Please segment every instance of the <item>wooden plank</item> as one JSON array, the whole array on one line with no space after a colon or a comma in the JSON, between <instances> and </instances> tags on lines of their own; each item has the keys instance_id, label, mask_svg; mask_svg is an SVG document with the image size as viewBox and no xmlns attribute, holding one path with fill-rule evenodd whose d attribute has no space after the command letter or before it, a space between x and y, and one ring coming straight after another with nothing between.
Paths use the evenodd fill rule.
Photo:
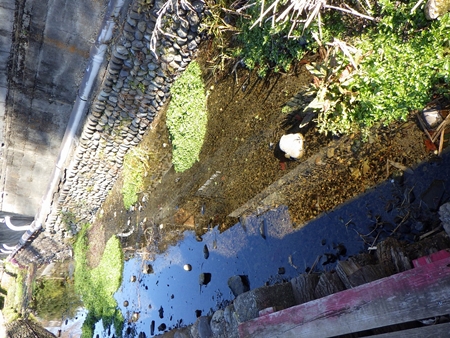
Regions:
<instances>
[{"instance_id":1,"label":"wooden plank","mask_svg":"<svg viewBox=\"0 0 450 338\"><path fill-rule=\"evenodd\" d=\"M377 335L373 335L369 337L373 338L402 338L406 337L411 338L429 338L446 337L450 337L450 323L444 323L446 324L433 325L421 327L417 328L388 333Z\"/></svg>"},{"instance_id":2,"label":"wooden plank","mask_svg":"<svg viewBox=\"0 0 450 338\"><path fill-rule=\"evenodd\" d=\"M411 260L406 256L404 248L401 243L397 240L391 237L390 237L377 245L376 255L378 260L381 264L393 264L397 273L402 272L408 270L412 268Z\"/></svg>"},{"instance_id":3,"label":"wooden plank","mask_svg":"<svg viewBox=\"0 0 450 338\"><path fill-rule=\"evenodd\" d=\"M354 258L350 258L346 261L341 261L337 263L336 271L338 275L347 289L362 285L391 275L395 273L394 269L394 265L390 262L387 264L378 264L361 266L355 262Z\"/></svg>"},{"instance_id":4,"label":"wooden plank","mask_svg":"<svg viewBox=\"0 0 450 338\"><path fill-rule=\"evenodd\" d=\"M310 301L315 299L315 289L319 281L320 275L315 273L309 274L305 273L295 278L291 279L291 283L293 290L296 304L302 304Z\"/></svg>"},{"instance_id":5,"label":"wooden plank","mask_svg":"<svg viewBox=\"0 0 450 338\"><path fill-rule=\"evenodd\" d=\"M413 263L414 267L417 267L432 263L433 262L450 257L450 249L446 249L430 254L431 255L421 257L417 259L413 260Z\"/></svg>"},{"instance_id":6,"label":"wooden plank","mask_svg":"<svg viewBox=\"0 0 450 338\"><path fill-rule=\"evenodd\" d=\"M315 291L315 298L321 298L345 290L345 287L343 283L336 272L332 271L322 273L317 284Z\"/></svg>"},{"instance_id":7,"label":"wooden plank","mask_svg":"<svg viewBox=\"0 0 450 338\"><path fill-rule=\"evenodd\" d=\"M239 334L241 338L254 337L262 338L269 337L291 338L302 337L324 337L341 335L376 328L450 313L450 257L438 261L363 285L287 309L243 323L239 327Z\"/></svg>"}]
</instances>

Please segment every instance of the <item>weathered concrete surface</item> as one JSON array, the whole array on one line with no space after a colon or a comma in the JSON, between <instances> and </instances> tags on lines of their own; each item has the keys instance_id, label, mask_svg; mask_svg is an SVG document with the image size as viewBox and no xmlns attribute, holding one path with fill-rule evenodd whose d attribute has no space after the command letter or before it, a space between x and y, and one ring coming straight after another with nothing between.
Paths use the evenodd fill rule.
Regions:
<instances>
[{"instance_id":1,"label":"weathered concrete surface","mask_svg":"<svg viewBox=\"0 0 450 338\"><path fill-rule=\"evenodd\" d=\"M144 134L158 112L165 104L170 95L170 87L174 80L186 67L195 55L200 39L198 30L204 4L201 0L196 0L191 4L175 1L169 3L164 0L156 0L153 4L142 4L138 1L115 1L114 8L120 8L120 13L112 14L117 25L107 48L104 42L100 42L107 52L92 92L92 98L87 101L85 119L81 121L82 127L78 134L79 142L75 144L68 159L61 163L59 157L57 175L50 175L55 168L55 161L47 168L52 184L43 185L42 193L50 203L49 207L39 210L38 218L34 224L43 224L43 232L30 234L25 233L21 240L24 244L9 256L18 264L25 265L31 262L42 264L57 259L64 259L70 255L70 248L66 240L78 232L81 222L68 222L65 218L66 214L74 215L77 219L91 220L111 189L122 166L126 152L140 142ZM164 35L155 30L156 20L159 14L163 18ZM62 96L58 101L52 100L53 104L61 104L61 110L67 106L67 99ZM154 51L150 51L154 35L156 38ZM98 54L93 53L90 59L97 61ZM51 137L60 142L62 137ZM55 75L54 82L59 81ZM41 167L42 173L46 167Z\"/></svg>"},{"instance_id":2,"label":"weathered concrete surface","mask_svg":"<svg viewBox=\"0 0 450 338\"><path fill-rule=\"evenodd\" d=\"M0 92L0 120L6 111L4 122L4 139L5 147L1 189L4 193L1 203L1 210L34 217L38 209L41 199L47 188L54 164L58 155L60 146L80 81L84 72L92 41L102 20L103 1L45 0L41 1L25 0L13 1L7 0L0 5ZM5 105L2 113L2 98Z\"/></svg>"}]
</instances>

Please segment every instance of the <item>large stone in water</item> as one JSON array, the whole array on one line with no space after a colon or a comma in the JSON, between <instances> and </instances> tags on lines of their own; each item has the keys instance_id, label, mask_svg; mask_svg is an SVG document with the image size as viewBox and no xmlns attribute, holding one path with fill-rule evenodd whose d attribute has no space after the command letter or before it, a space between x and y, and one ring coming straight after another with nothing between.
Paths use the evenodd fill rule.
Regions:
<instances>
[{"instance_id":1,"label":"large stone in water","mask_svg":"<svg viewBox=\"0 0 450 338\"><path fill-rule=\"evenodd\" d=\"M213 334L210 325L210 317L204 316L200 316L197 320L193 325L191 329L191 335L195 338L212 338Z\"/></svg>"},{"instance_id":2,"label":"large stone in water","mask_svg":"<svg viewBox=\"0 0 450 338\"><path fill-rule=\"evenodd\" d=\"M237 275L229 278L227 282L230 289L235 297L236 297L241 294L250 290L249 285L248 277L246 276Z\"/></svg>"}]
</instances>

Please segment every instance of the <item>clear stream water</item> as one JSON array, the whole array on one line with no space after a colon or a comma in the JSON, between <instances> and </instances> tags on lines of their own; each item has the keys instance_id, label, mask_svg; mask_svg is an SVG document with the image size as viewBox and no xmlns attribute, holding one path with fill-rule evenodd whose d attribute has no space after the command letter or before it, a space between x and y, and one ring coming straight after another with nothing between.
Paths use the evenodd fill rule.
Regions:
<instances>
[{"instance_id":1,"label":"clear stream water","mask_svg":"<svg viewBox=\"0 0 450 338\"><path fill-rule=\"evenodd\" d=\"M439 205L450 199L450 158L448 151L441 160L423 164L414 169L414 174L405 173L402 179L389 180L330 212L324 214L296 231L292 226L286 205L257 216L250 216L222 234L215 228L204 235L202 242L198 242L193 232L186 232L183 240L153 261L143 261L138 257L125 262L122 285L114 296L126 320L123 337L134 337L143 331L149 338L154 320L154 335L163 333L157 329L163 323L167 329L194 323L199 312L203 315L214 312L220 306L234 298L227 285L228 278L234 275L247 275L251 289L289 279L299 275L312 266L318 256L322 256L315 268L316 272L335 268L335 262L323 265L326 261L326 254L336 254L336 244L343 244L348 252L339 259L345 259L369 248L360 235L369 234L377 220L385 223L379 239L387 236L405 215L402 207L409 201L409 209L416 220L408 222L397 230L402 239L413 240L415 236L431 229L427 226L430 220L436 221L436 213L430 212L434 205ZM113 337L113 330L105 330L99 325L94 336ZM199 278L200 273L211 273L211 282L200 287ZM144 275L142 268L150 263L155 272ZM376 231L364 239L368 244L373 242ZM140 313L137 322L131 321L132 313ZM209 258L204 258L204 245L209 249ZM192 266L191 272L183 269L185 263ZM131 281L131 276L136 276L136 282ZM124 307L124 301L129 301L128 306ZM280 268L284 268L284 274L280 274Z\"/></svg>"}]
</instances>

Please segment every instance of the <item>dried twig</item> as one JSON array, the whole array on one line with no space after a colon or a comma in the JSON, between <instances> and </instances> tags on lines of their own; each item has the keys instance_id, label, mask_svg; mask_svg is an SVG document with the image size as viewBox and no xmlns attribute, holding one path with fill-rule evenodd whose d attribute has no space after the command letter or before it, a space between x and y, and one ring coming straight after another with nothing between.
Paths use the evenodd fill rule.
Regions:
<instances>
[{"instance_id":1,"label":"dried twig","mask_svg":"<svg viewBox=\"0 0 450 338\"><path fill-rule=\"evenodd\" d=\"M397 226L391 233L392 236L407 219L408 219L409 215L410 212L408 211L407 213Z\"/></svg>"},{"instance_id":2,"label":"dried twig","mask_svg":"<svg viewBox=\"0 0 450 338\"><path fill-rule=\"evenodd\" d=\"M418 112L417 115L418 120L421 126L428 137L433 143L433 139L432 137L429 133L425 124L425 123L420 115L420 112Z\"/></svg>"},{"instance_id":3,"label":"dried twig","mask_svg":"<svg viewBox=\"0 0 450 338\"><path fill-rule=\"evenodd\" d=\"M439 136L442 131L446 129L445 128L449 123L450 125L450 114L447 115L447 116L436 129L434 134L432 137L432 142L435 142Z\"/></svg>"},{"instance_id":4,"label":"dried twig","mask_svg":"<svg viewBox=\"0 0 450 338\"><path fill-rule=\"evenodd\" d=\"M438 154L440 156L442 152L443 148L445 133L445 128L442 128L439 145Z\"/></svg>"},{"instance_id":5,"label":"dried twig","mask_svg":"<svg viewBox=\"0 0 450 338\"><path fill-rule=\"evenodd\" d=\"M291 34L299 22L304 22L303 30L307 29L314 20L319 20L319 32L321 28L321 22L320 9L331 9L340 11L364 18L364 19L373 20L375 19L371 16L360 13L346 4L347 9L326 4L326 0L291 0L287 7L279 14L277 16L277 10L280 0L275 0L268 8L264 10L265 1L263 0L261 6L259 18L256 20L250 28L251 29L257 25L261 26L264 19L272 11L272 15L268 18L272 20L272 27L274 27L276 22L285 22L289 19L292 24L288 34L288 38L292 38ZM306 20L297 20L302 14L306 14ZM369 7L370 9L370 4L366 1Z\"/></svg>"},{"instance_id":6,"label":"dried twig","mask_svg":"<svg viewBox=\"0 0 450 338\"><path fill-rule=\"evenodd\" d=\"M439 231L442 230L442 225L439 225L439 226L432 230L424 234L419 237L419 241L429 236L434 234Z\"/></svg>"},{"instance_id":7,"label":"dried twig","mask_svg":"<svg viewBox=\"0 0 450 338\"><path fill-rule=\"evenodd\" d=\"M325 5L324 8L327 8L337 10L344 12L370 20L376 20L371 16L365 15L360 13L347 5L344 5L349 9L346 9L330 5Z\"/></svg>"},{"instance_id":8,"label":"dried twig","mask_svg":"<svg viewBox=\"0 0 450 338\"><path fill-rule=\"evenodd\" d=\"M418 7L425 1L423 0L419 0L413 8L412 8L410 13L413 14Z\"/></svg>"},{"instance_id":9,"label":"dried twig","mask_svg":"<svg viewBox=\"0 0 450 338\"><path fill-rule=\"evenodd\" d=\"M308 273L309 274L311 274L313 271L315 267L319 261L322 256L323 255L321 255L317 256L317 257Z\"/></svg>"}]
</instances>

